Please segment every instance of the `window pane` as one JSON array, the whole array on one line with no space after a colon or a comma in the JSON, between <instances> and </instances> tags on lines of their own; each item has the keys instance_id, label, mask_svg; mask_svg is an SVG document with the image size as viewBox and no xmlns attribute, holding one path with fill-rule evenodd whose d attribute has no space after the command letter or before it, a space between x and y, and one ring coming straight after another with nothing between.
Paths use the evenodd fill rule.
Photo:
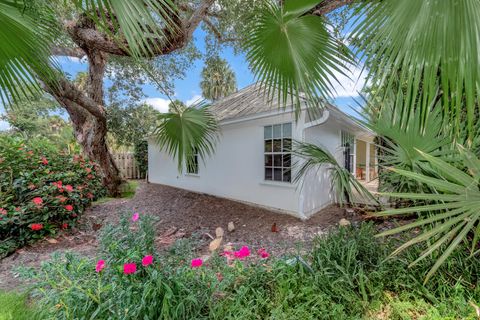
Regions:
<instances>
[{"instance_id":1,"label":"window pane","mask_svg":"<svg viewBox=\"0 0 480 320\"><path fill-rule=\"evenodd\" d=\"M274 179L272 180L278 181L282 181L282 169L280 168L274 168Z\"/></svg>"},{"instance_id":2,"label":"window pane","mask_svg":"<svg viewBox=\"0 0 480 320\"><path fill-rule=\"evenodd\" d=\"M290 167L291 165L291 154L284 154L283 157L283 167Z\"/></svg>"},{"instance_id":3,"label":"window pane","mask_svg":"<svg viewBox=\"0 0 480 320\"><path fill-rule=\"evenodd\" d=\"M273 128L273 136L274 140L276 138L281 138L282 132L282 125L280 124L278 125L274 125Z\"/></svg>"},{"instance_id":4,"label":"window pane","mask_svg":"<svg viewBox=\"0 0 480 320\"><path fill-rule=\"evenodd\" d=\"M272 160L273 156L271 155L265 155L265 166L272 167L273 165L273 158Z\"/></svg>"},{"instance_id":5,"label":"window pane","mask_svg":"<svg viewBox=\"0 0 480 320\"><path fill-rule=\"evenodd\" d=\"M273 143L273 152L281 152L282 148L282 139L275 139Z\"/></svg>"},{"instance_id":6,"label":"window pane","mask_svg":"<svg viewBox=\"0 0 480 320\"><path fill-rule=\"evenodd\" d=\"M273 176L272 175L272 168L265 168L265 180L272 180Z\"/></svg>"},{"instance_id":7,"label":"window pane","mask_svg":"<svg viewBox=\"0 0 480 320\"><path fill-rule=\"evenodd\" d=\"M287 169L283 169L283 181L286 182L291 182L291 169L289 168Z\"/></svg>"},{"instance_id":8,"label":"window pane","mask_svg":"<svg viewBox=\"0 0 480 320\"><path fill-rule=\"evenodd\" d=\"M272 126L265 126L264 129L264 139L272 139Z\"/></svg>"},{"instance_id":9,"label":"window pane","mask_svg":"<svg viewBox=\"0 0 480 320\"><path fill-rule=\"evenodd\" d=\"M265 140L265 152L272 152L272 140Z\"/></svg>"},{"instance_id":10,"label":"window pane","mask_svg":"<svg viewBox=\"0 0 480 320\"><path fill-rule=\"evenodd\" d=\"M274 166L277 167L281 167L282 165L282 155L274 155Z\"/></svg>"},{"instance_id":11,"label":"window pane","mask_svg":"<svg viewBox=\"0 0 480 320\"><path fill-rule=\"evenodd\" d=\"M292 127L291 123L285 123L287 124L283 124L283 137L291 138L292 132Z\"/></svg>"},{"instance_id":12,"label":"window pane","mask_svg":"<svg viewBox=\"0 0 480 320\"><path fill-rule=\"evenodd\" d=\"M292 144L292 140L290 139L283 139L283 152L290 152L291 150Z\"/></svg>"}]
</instances>

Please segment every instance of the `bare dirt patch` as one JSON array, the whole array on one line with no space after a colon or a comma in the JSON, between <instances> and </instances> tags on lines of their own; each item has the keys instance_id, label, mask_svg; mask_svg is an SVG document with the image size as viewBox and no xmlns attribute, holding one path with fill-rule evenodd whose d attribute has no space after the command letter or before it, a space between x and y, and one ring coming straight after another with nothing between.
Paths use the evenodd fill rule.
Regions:
<instances>
[{"instance_id":1,"label":"bare dirt patch","mask_svg":"<svg viewBox=\"0 0 480 320\"><path fill-rule=\"evenodd\" d=\"M36 266L48 259L53 252L73 251L86 256L93 256L97 248L97 240L99 229L106 224L116 223L122 213L137 213L157 216L157 244L160 248L168 246L178 238L196 235L205 242L205 250L208 250L208 244L215 235L215 228L220 227L224 228L223 244L248 245L255 249L266 248L272 253L277 255L289 251L309 247L315 236L324 234L330 227L338 225L340 219L345 218L351 221L357 219L346 214L344 209L333 206L328 207L305 222L291 216L244 204L203 194L194 193L184 190L161 185L141 183L133 199L115 199L106 203L93 206L86 211L77 228L69 233L58 236L53 242L45 240L19 250L12 255L0 261L0 289L21 289L21 282L12 271L19 266ZM228 223L232 221L236 229L232 232L228 231Z\"/></svg>"}]
</instances>

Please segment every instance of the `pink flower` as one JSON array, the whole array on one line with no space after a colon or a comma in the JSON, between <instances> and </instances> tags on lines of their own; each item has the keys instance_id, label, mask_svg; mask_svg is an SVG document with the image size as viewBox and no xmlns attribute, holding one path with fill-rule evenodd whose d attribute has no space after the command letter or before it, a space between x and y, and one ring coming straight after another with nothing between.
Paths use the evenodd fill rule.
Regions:
<instances>
[{"instance_id":1,"label":"pink flower","mask_svg":"<svg viewBox=\"0 0 480 320\"><path fill-rule=\"evenodd\" d=\"M30 226L31 230L36 231L38 231L43 229L43 224L39 223L34 223L36 224L31 224Z\"/></svg>"},{"instance_id":2,"label":"pink flower","mask_svg":"<svg viewBox=\"0 0 480 320\"><path fill-rule=\"evenodd\" d=\"M139 218L139 214L138 213L134 213L131 219L132 219L133 222L136 222Z\"/></svg>"},{"instance_id":3,"label":"pink flower","mask_svg":"<svg viewBox=\"0 0 480 320\"><path fill-rule=\"evenodd\" d=\"M7 210L3 208L0 208L0 214L5 215L7 214Z\"/></svg>"},{"instance_id":4,"label":"pink flower","mask_svg":"<svg viewBox=\"0 0 480 320\"><path fill-rule=\"evenodd\" d=\"M124 263L123 270L124 274L132 274L136 272L136 268L137 268L135 263L126 263L125 265Z\"/></svg>"},{"instance_id":5,"label":"pink flower","mask_svg":"<svg viewBox=\"0 0 480 320\"><path fill-rule=\"evenodd\" d=\"M74 209L72 205L65 205L64 208L68 211L73 211L73 209Z\"/></svg>"},{"instance_id":6,"label":"pink flower","mask_svg":"<svg viewBox=\"0 0 480 320\"><path fill-rule=\"evenodd\" d=\"M153 256L149 255L145 256L142 260L142 265L145 267L153 263Z\"/></svg>"},{"instance_id":7,"label":"pink flower","mask_svg":"<svg viewBox=\"0 0 480 320\"><path fill-rule=\"evenodd\" d=\"M43 199L40 197L34 197L36 198L32 198L34 199L32 200L34 204L38 206L42 204L43 203Z\"/></svg>"},{"instance_id":8,"label":"pink flower","mask_svg":"<svg viewBox=\"0 0 480 320\"><path fill-rule=\"evenodd\" d=\"M105 261L103 260L98 260L97 264L96 265L95 271L98 273L102 271L105 267Z\"/></svg>"},{"instance_id":9,"label":"pink flower","mask_svg":"<svg viewBox=\"0 0 480 320\"><path fill-rule=\"evenodd\" d=\"M199 259L192 259L191 262L191 267L193 268L197 268L202 266L203 264L203 260L198 258Z\"/></svg>"},{"instance_id":10,"label":"pink flower","mask_svg":"<svg viewBox=\"0 0 480 320\"><path fill-rule=\"evenodd\" d=\"M64 187L67 192L72 192L73 191L73 187L71 185L67 185Z\"/></svg>"},{"instance_id":11,"label":"pink flower","mask_svg":"<svg viewBox=\"0 0 480 320\"><path fill-rule=\"evenodd\" d=\"M43 165L48 165L48 160L44 157L43 156L41 160Z\"/></svg>"},{"instance_id":12,"label":"pink flower","mask_svg":"<svg viewBox=\"0 0 480 320\"><path fill-rule=\"evenodd\" d=\"M234 253L235 257L239 259L243 259L249 256L250 255L250 251L248 247L247 246L243 246L240 250Z\"/></svg>"},{"instance_id":13,"label":"pink flower","mask_svg":"<svg viewBox=\"0 0 480 320\"><path fill-rule=\"evenodd\" d=\"M264 248L262 248L258 250L258 254L262 257L261 258L265 259L269 258L270 254L267 252L266 251Z\"/></svg>"}]
</instances>

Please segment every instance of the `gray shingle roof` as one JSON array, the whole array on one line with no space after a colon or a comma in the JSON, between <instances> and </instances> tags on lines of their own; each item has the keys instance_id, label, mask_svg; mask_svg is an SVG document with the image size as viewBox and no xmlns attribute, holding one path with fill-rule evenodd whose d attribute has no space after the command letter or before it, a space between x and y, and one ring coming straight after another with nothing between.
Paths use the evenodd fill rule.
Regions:
<instances>
[{"instance_id":1,"label":"gray shingle roof","mask_svg":"<svg viewBox=\"0 0 480 320\"><path fill-rule=\"evenodd\" d=\"M261 89L259 85L252 84L212 104L209 109L216 117L218 121L230 120L256 114L278 110L279 106L276 99L270 102ZM287 107L287 110L291 110L291 107Z\"/></svg>"}]
</instances>

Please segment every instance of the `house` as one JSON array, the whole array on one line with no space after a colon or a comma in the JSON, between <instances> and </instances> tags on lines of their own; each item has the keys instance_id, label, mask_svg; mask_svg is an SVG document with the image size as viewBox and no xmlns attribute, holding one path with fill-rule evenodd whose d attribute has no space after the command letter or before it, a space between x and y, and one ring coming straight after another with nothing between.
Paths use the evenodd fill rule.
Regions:
<instances>
[{"instance_id":1,"label":"house","mask_svg":"<svg viewBox=\"0 0 480 320\"><path fill-rule=\"evenodd\" d=\"M219 121L221 132L214 155L204 161L195 156L195 165L185 168L183 173L178 172L176 160L160 149L153 140L148 143L149 182L162 184L248 203L294 215L302 219L307 218L335 201L327 171L323 168L307 175L301 187L296 183L292 182L297 168L292 166L292 157L290 147L294 140L316 144L327 149L358 178L368 182L376 176L376 161L373 143L374 134L332 105L328 105L313 118L306 110L306 103L302 108L301 114L297 122L292 108L281 109L274 103L268 103L257 86L251 85L213 104L210 108Z\"/></svg>"}]
</instances>

